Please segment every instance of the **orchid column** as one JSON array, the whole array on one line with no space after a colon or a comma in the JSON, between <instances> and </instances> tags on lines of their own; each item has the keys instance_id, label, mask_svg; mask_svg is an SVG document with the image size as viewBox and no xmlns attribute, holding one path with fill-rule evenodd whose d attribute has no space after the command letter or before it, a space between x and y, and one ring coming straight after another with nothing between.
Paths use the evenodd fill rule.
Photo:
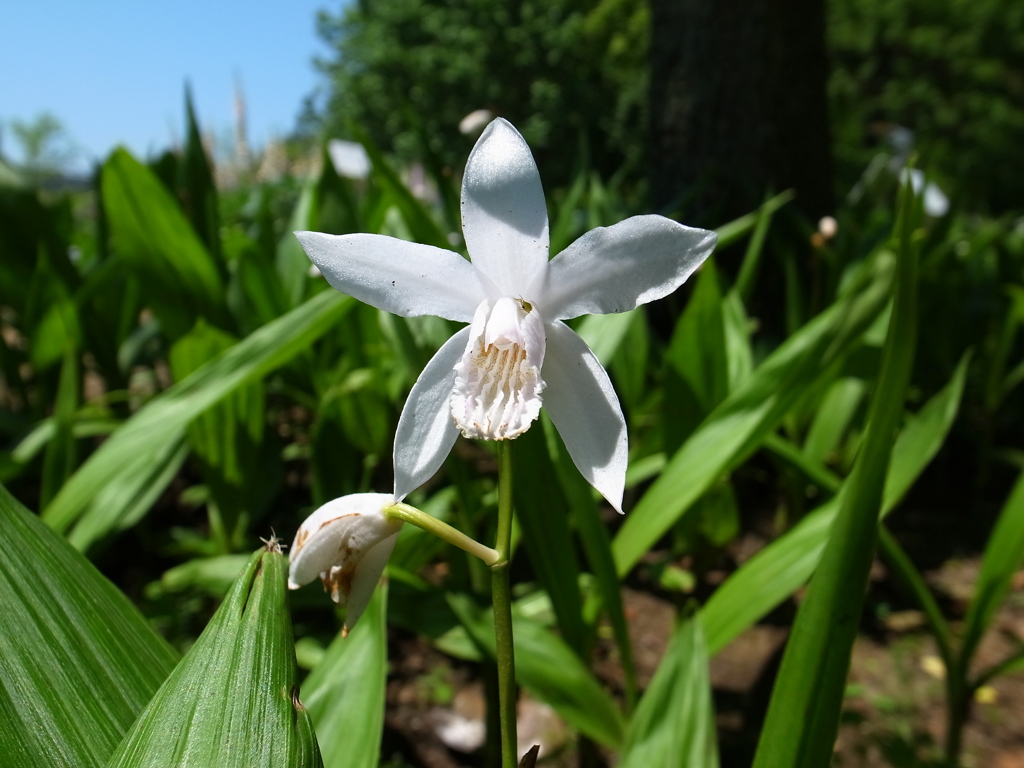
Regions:
<instances>
[{"instance_id":1,"label":"orchid column","mask_svg":"<svg viewBox=\"0 0 1024 768\"><path fill-rule=\"evenodd\" d=\"M540 177L527 143L509 122L498 118L486 128L469 157L462 186L463 233L471 262L454 252L377 235L361 234L338 236L309 232L296 233L307 254L333 287L376 307L403 316L430 314L469 324L445 343L420 374L400 417L394 448L395 499L399 501L438 471L460 433L469 438L501 441L497 562L492 565L498 663L501 675L503 766L515 766L515 699L508 568L512 514L510 459L507 441L523 433L546 407L579 471L621 513L627 455L626 425L609 377L587 345L564 321L583 315L623 312L671 293L705 260L717 242L714 232L686 227L660 216L635 216L608 228L594 229L549 261L548 217Z\"/></svg>"}]
</instances>

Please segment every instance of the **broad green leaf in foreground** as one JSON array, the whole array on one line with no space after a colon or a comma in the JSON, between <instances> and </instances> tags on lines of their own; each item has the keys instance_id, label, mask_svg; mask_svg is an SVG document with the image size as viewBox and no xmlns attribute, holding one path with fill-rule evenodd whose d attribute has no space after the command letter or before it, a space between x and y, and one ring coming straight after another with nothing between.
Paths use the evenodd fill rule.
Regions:
<instances>
[{"instance_id":1,"label":"broad green leaf in foreground","mask_svg":"<svg viewBox=\"0 0 1024 768\"><path fill-rule=\"evenodd\" d=\"M152 699L108 763L109 768L192 766L199 768L250 768L254 766L322 766L311 718L299 700L291 625L286 599L287 561L274 541L252 555L247 566L199 639Z\"/></svg>"},{"instance_id":2,"label":"broad green leaf in foreground","mask_svg":"<svg viewBox=\"0 0 1024 768\"><path fill-rule=\"evenodd\" d=\"M830 763L852 648L859 624L873 552L894 435L900 422L916 344L916 310L917 246L911 243L911 208L914 198L907 190L904 195L897 229L899 240L895 300L883 354L881 371L870 409L866 436L852 473L844 485L831 534L794 623L773 692L754 763L755 768L816 768Z\"/></svg>"},{"instance_id":3,"label":"broad green leaf in foreground","mask_svg":"<svg viewBox=\"0 0 1024 768\"><path fill-rule=\"evenodd\" d=\"M259 329L149 402L102 444L67 482L44 513L44 520L60 532L66 532L77 524L68 537L81 550L123 526L136 501L136 494L109 494L108 488L128 475L173 461L178 454L168 447L183 444L187 425L207 409L242 387L253 382L292 359L335 325L353 304L352 300L333 291L325 291L273 322ZM164 485L174 476L159 475ZM154 490L151 483L145 490L151 494Z\"/></svg>"},{"instance_id":4,"label":"broad green leaf in foreground","mask_svg":"<svg viewBox=\"0 0 1024 768\"><path fill-rule=\"evenodd\" d=\"M376 768L379 762L385 710L385 688L387 672L386 586L380 586L360 620L347 637L337 636L303 684L302 697L312 717L326 768Z\"/></svg>"},{"instance_id":5,"label":"broad green leaf in foreground","mask_svg":"<svg viewBox=\"0 0 1024 768\"><path fill-rule=\"evenodd\" d=\"M626 734L626 744L619 764L621 768L718 768L715 722L708 669L708 657L699 617L692 617L678 625L654 676L642 698Z\"/></svg>"},{"instance_id":6,"label":"broad green leaf in foreground","mask_svg":"<svg viewBox=\"0 0 1024 768\"><path fill-rule=\"evenodd\" d=\"M714 655L745 629L759 620L809 579L819 561L839 506L838 496L808 514L790 531L770 544L741 566L711 597L701 611L710 654ZM883 516L895 507L940 449L955 419L964 388L970 355L964 355L949 383L907 421L896 440L886 483L882 511Z\"/></svg>"},{"instance_id":7,"label":"broad green leaf in foreground","mask_svg":"<svg viewBox=\"0 0 1024 768\"><path fill-rule=\"evenodd\" d=\"M0 528L3 532L3 545L0 549L0 763L21 768L90 768L103 765L128 729L174 666L177 654L148 624L138 610L78 552L0 487Z\"/></svg>"}]
</instances>

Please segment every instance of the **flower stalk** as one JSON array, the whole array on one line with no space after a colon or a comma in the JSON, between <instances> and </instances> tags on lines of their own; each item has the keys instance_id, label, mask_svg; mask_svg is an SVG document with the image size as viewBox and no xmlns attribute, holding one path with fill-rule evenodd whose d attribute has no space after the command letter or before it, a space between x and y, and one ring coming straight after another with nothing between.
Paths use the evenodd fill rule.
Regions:
<instances>
[{"instance_id":1,"label":"flower stalk","mask_svg":"<svg viewBox=\"0 0 1024 768\"><path fill-rule=\"evenodd\" d=\"M412 524L465 551L481 560L490 567L502 561L502 557L498 551L484 545L444 522L414 507L400 502L387 507L382 511L386 517Z\"/></svg>"},{"instance_id":2,"label":"flower stalk","mask_svg":"<svg viewBox=\"0 0 1024 768\"><path fill-rule=\"evenodd\" d=\"M498 554L498 561L492 565L492 596L494 615L501 737L502 768L515 768L517 764L516 691L510 583L510 557L513 508L512 487L513 476L510 441L502 440L497 443L499 458L498 524L495 548Z\"/></svg>"}]
</instances>

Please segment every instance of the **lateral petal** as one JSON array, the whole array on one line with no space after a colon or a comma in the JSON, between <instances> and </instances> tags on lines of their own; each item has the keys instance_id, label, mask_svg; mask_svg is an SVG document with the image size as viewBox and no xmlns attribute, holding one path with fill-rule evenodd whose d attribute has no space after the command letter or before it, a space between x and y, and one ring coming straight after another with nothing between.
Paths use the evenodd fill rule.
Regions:
<instances>
[{"instance_id":1,"label":"lateral petal","mask_svg":"<svg viewBox=\"0 0 1024 768\"><path fill-rule=\"evenodd\" d=\"M584 477L621 514L628 455L626 425L617 396L606 372L584 341L563 322L547 323L547 348L542 374L546 384L544 404L576 466Z\"/></svg>"},{"instance_id":2,"label":"lateral petal","mask_svg":"<svg viewBox=\"0 0 1024 768\"><path fill-rule=\"evenodd\" d=\"M450 402L455 378L455 366L461 357L469 338L470 325L451 337L426 365L413 387L402 411L396 433L394 453L395 497L399 502L409 493L430 479L437 471L450 451L459 433L451 414Z\"/></svg>"},{"instance_id":3,"label":"lateral petal","mask_svg":"<svg viewBox=\"0 0 1024 768\"><path fill-rule=\"evenodd\" d=\"M467 323L485 294L473 265L454 252L375 234L332 235L314 232L295 232L296 236L308 256L334 288L363 302L400 316L434 315Z\"/></svg>"},{"instance_id":4,"label":"lateral petal","mask_svg":"<svg viewBox=\"0 0 1024 768\"><path fill-rule=\"evenodd\" d=\"M473 264L486 277L492 301L504 296L522 296L534 277L547 267L549 240L547 211L539 173L528 145L515 128L504 119L499 118L489 123L468 158L462 185L462 215L464 236Z\"/></svg>"},{"instance_id":5,"label":"lateral petal","mask_svg":"<svg viewBox=\"0 0 1024 768\"><path fill-rule=\"evenodd\" d=\"M645 215L632 217L610 227L595 228L581 237L551 261L548 269L528 291L549 319L568 319L587 314L606 314L624 312L672 293L699 267L716 246L717 235L712 231L684 226L662 216Z\"/></svg>"}]
</instances>

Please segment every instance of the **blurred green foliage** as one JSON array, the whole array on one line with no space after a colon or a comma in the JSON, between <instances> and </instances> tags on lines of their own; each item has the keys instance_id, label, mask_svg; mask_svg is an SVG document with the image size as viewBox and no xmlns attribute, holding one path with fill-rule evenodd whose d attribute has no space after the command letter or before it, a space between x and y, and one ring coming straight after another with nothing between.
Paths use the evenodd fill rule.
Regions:
<instances>
[{"instance_id":1,"label":"blurred green foliage","mask_svg":"<svg viewBox=\"0 0 1024 768\"><path fill-rule=\"evenodd\" d=\"M460 165L474 138L459 135L458 122L473 110L488 109L518 125L553 182L565 184L583 159L606 177L616 171L637 182L645 176L647 54L649 15L645 0L574 0L507 2L500 0L398 0L384 3L353 2L337 13L322 12L318 31L334 53L319 64L327 79L324 92L307 107L306 126L328 136L352 137L351 124L363 125L383 148L409 161L431 152L452 169ZM1024 200L1024 181L1017 170L1024 162L1019 136L1024 132L1024 8L1013 0L942 1L920 0L827 0L827 43L831 64L829 98L839 194L847 193L897 125L911 130L926 168L974 209L1000 213Z\"/></svg>"},{"instance_id":2,"label":"blurred green foliage","mask_svg":"<svg viewBox=\"0 0 1024 768\"><path fill-rule=\"evenodd\" d=\"M851 183L869 162L873 149L892 123L911 129L926 167L960 196L968 207L997 213L1018 207L1024 196L1024 179L1018 169L1024 165L1024 150L1020 138L1024 131L1024 6L1014 0L828 0L828 41L833 68L829 86L835 149L842 181Z\"/></svg>"},{"instance_id":3,"label":"blurred green foliage","mask_svg":"<svg viewBox=\"0 0 1024 768\"><path fill-rule=\"evenodd\" d=\"M319 65L329 79L325 103L311 118L326 135L353 138L352 124L364 127L383 148L409 160L431 153L452 170L460 167L476 136L460 136L458 124L472 110L487 109L512 121L531 145L549 180L565 185L573 169L589 163L606 176L624 167L640 174L643 140L636 133L644 123L648 13L645 4L621 0L524 0L512 3L489 0L396 0L388 2L358 1L346 5L339 13L321 12L318 23L320 35L335 53Z\"/></svg>"}]
</instances>

